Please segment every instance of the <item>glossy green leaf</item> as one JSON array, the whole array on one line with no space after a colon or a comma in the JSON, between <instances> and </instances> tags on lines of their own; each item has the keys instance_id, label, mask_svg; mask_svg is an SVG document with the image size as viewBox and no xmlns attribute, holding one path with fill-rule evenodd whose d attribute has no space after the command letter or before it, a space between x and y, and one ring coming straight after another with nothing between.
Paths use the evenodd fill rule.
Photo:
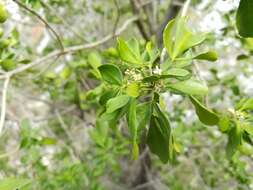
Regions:
<instances>
[{"instance_id":1,"label":"glossy green leaf","mask_svg":"<svg viewBox=\"0 0 253 190\"><path fill-rule=\"evenodd\" d=\"M193 104L195 108L196 114L197 114L199 119L203 124L210 125L210 126L218 124L219 120L219 118L217 114L212 111L208 109L203 105L195 98L192 96L190 96L190 99Z\"/></svg>"},{"instance_id":2,"label":"glossy green leaf","mask_svg":"<svg viewBox=\"0 0 253 190\"><path fill-rule=\"evenodd\" d=\"M208 92L208 87L204 84L199 81L193 79L189 79L191 80L182 81L175 83L171 84L167 84L166 87L186 94L193 95L206 95Z\"/></svg>"},{"instance_id":3,"label":"glossy green leaf","mask_svg":"<svg viewBox=\"0 0 253 190\"><path fill-rule=\"evenodd\" d=\"M170 158L170 125L168 119L160 109L158 104L156 103L155 102L154 107L156 112L154 116L153 114L151 117L149 129L147 137L147 143L152 153L156 154L160 159L163 163L167 163Z\"/></svg>"},{"instance_id":4,"label":"glossy green leaf","mask_svg":"<svg viewBox=\"0 0 253 190\"><path fill-rule=\"evenodd\" d=\"M251 0L240 0L239 8L238 8L236 16L236 25L240 35L243 37L247 38L249 37L253 37L253 26L252 22L253 16L253 1Z\"/></svg>"},{"instance_id":5,"label":"glossy green leaf","mask_svg":"<svg viewBox=\"0 0 253 190\"><path fill-rule=\"evenodd\" d=\"M31 183L31 181L27 179L22 179L9 178L1 180L0 181L0 189L3 190L15 190L20 189Z\"/></svg>"},{"instance_id":6,"label":"glossy green leaf","mask_svg":"<svg viewBox=\"0 0 253 190\"><path fill-rule=\"evenodd\" d=\"M218 58L218 56L216 52L214 51L209 51L198 55L193 58L194 59L203 60L212 61L216 61Z\"/></svg>"},{"instance_id":7,"label":"glossy green leaf","mask_svg":"<svg viewBox=\"0 0 253 190\"><path fill-rule=\"evenodd\" d=\"M111 113L121 108L127 104L129 102L130 98L128 95L122 95L115 97L107 101L106 106L106 111L107 113Z\"/></svg>"},{"instance_id":8,"label":"glossy green leaf","mask_svg":"<svg viewBox=\"0 0 253 190\"><path fill-rule=\"evenodd\" d=\"M119 38L118 37L117 43L118 41L117 46L120 57L122 60L128 63L137 64L137 65L141 64L141 60L139 54L139 48L136 41L134 40L133 39L130 43L130 45L126 43L123 39Z\"/></svg>"},{"instance_id":9,"label":"glossy green leaf","mask_svg":"<svg viewBox=\"0 0 253 190\"><path fill-rule=\"evenodd\" d=\"M102 65L98 68L102 77L104 81L108 82L109 84L116 85L121 85L123 80L123 76L122 73L118 67L114 65L110 64L104 64L106 65Z\"/></svg>"},{"instance_id":10,"label":"glossy green leaf","mask_svg":"<svg viewBox=\"0 0 253 190\"><path fill-rule=\"evenodd\" d=\"M167 24L163 33L163 42L166 49L171 59L173 60L181 54L187 50L201 43L205 40L205 34L195 34L188 29L186 22L186 18L182 17L177 17L179 18L174 19Z\"/></svg>"}]
</instances>

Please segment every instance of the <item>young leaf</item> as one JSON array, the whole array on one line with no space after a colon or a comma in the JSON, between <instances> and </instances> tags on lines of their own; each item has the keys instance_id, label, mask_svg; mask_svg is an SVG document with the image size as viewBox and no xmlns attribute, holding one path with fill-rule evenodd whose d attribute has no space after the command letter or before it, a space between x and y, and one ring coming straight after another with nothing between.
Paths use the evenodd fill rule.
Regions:
<instances>
[{"instance_id":1,"label":"young leaf","mask_svg":"<svg viewBox=\"0 0 253 190\"><path fill-rule=\"evenodd\" d=\"M138 97L139 95L139 87L138 83L134 82L130 84L129 84L126 89L127 96L128 95L132 97Z\"/></svg>"},{"instance_id":2,"label":"young leaf","mask_svg":"<svg viewBox=\"0 0 253 190\"><path fill-rule=\"evenodd\" d=\"M192 79L189 80L183 81L172 84L167 84L166 88L167 87L180 92L191 95L204 95L208 93L208 87L204 84L199 81Z\"/></svg>"},{"instance_id":3,"label":"young leaf","mask_svg":"<svg viewBox=\"0 0 253 190\"><path fill-rule=\"evenodd\" d=\"M245 99L242 104L242 106L241 104L239 109L240 111L249 110L253 110L253 98L248 98L250 99Z\"/></svg>"},{"instance_id":4,"label":"young leaf","mask_svg":"<svg viewBox=\"0 0 253 190\"><path fill-rule=\"evenodd\" d=\"M212 61L216 61L218 58L218 56L216 52L214 51L209 51L198 55L193 58L194 59L203 60Z\"/></svg>"},{"instance_id":5,"label":"young leaf","mask_svg":"<svg viewBox=\"0 0 253 190\"><path fill-rule=\"evenodd\" d=\"M129 101L130 97L127 95L121 95L119 96L118 96L107 101L106 106L106 113L111 113L121 108L126 105Z\"/></svg>"},{"instance_id":6,"label":"young leaf","mask_svg":"<svg viewBox=\"0 0 253 190\"><path fill-rule=\"evenodd\" d=\"M98 78L101 78L98 68L98 67L102 65L102 61L100 56L97 52L93 52L89 54L88 57L88 62L91 67L92 67L94 72L93 71L94 75Z\"/></svg>"},{"instance_id":7,"label":"young leaf","mask_svg":"<svg viewBox=\"0 0 253 190\"><path fill-rule=\"evenodd\" d=\"M106 65L102 65L99 67L98 68L102 77L104 81L108 82L109 84L116 85L121 85L123 80L123 76L122 73L118 67L114 65L110 64L104 64Z\"/></svg>"},{"instance_id":8,"label":"young leaf","mask_svg":"<svg viewBox=\"0 0 253 190\"><path fill-rule=\"evenodd\" d=\"M195 108L196 114L197 114L199 119L203 124L210 125L210 126L218 124L219 120L219 118L216 113L215 113L210 110L209 110L203 105L195 98L192 96L190 96L190 99L193 104Z\"/></svg>"},{"instance_id":9,"label":"young leaf","mask_svg":"<svg viewBox=\"0 0 253 190\"><path fill-rule=\"evenodd\" d=\"M151 151L155 154L160 158L162 162L167 163L170 158L170 140L171 136L170 129L170 125L168 119L160 109L158 104L156 102L154 105L155 113L151 116L150 125L147 137L147 143Z\"/></svg>"},{"instance_id":10,"label":"young leaf","mask_svg":"<svg viewBox=\"0 0 253 190\"><path fill-rule=\"evenodd\" d=\"M32 182L28 179L24 179L6 178L8 179L4 179L0 181L0 189L3 190L13 190L20 189L31 183Z\"/></svg>"},{"instance_id":11,"label":"young leaf","mask_svg":"<svg viewBox=\"0 0 253 190\"><path fill-rule=\"evenodd\" d=\"M230 122L229 117L225 115L221 117L220 116L219 124L218 122L219 129L222 131L220 132L225 132L229 130Z\"/></svg>"},{"instance_id":12,"label":"young leaf","mask_svg":"<svg viewBox=\"0 0 253 190\"><path fill-rule=\"evenodd\" d=\"M164 45L167 50L170 57L173 60L181 54L187 50L201 43L205 40L205 34L193 34L188 28L186 22L186 18L182 17L179 17L169 22L165 28L163 35L163 39Z\"/></svg>"},{"instance_id":13,"label":"young leaf","mask_svg":"<svg viewBox=\"0 0 253 190\"><path fill-rule=\"evenodd\" d=\"M118 37L118 42L117 46L120 57L122 60L128 63L137 64L137 65L141 64L141 61L139 56L139 52L135 52L135 51L139 51L139 48L137 44L135 44L139 42L133 41L135 40L130 41L130 48L129 46L123 39L119 38Z\"/></svg>"},{"instance_id":14,"label":"young leaf","mask_svg":"<svg viewBox=\"0 0 253 190\"><path fill-rule=\"evenodd\" d=\"M249 135L253 136L253 126L247 125L249 124L245 124L244 123L243 128Z\"/></svg>"},{"instance_id":15,"label":"young leaf","mask_svg":"<svg viewBox=\"0 0 253 190\"><path fill-rule=\"evenodd\" d=\"M140 52L139 42L134 38L131 38L131 39L127 41L127 44L130 49L131 51L132 49L133 54L139 59L141 57Z\"/></svg>"},{"instance_id":16,"label":"young leaf","mask_svg":"<svg viewBox=\"0 0 253 190\"><path fill-rule=\"evenodd\" d=\"M240 35L243 37L247 38L249 37L253 37L253 26L252 22L253 14L253 1L251 0L240 0L239 8L238 8L236 16L236 25Z\"/></svg>"}]
</instances>

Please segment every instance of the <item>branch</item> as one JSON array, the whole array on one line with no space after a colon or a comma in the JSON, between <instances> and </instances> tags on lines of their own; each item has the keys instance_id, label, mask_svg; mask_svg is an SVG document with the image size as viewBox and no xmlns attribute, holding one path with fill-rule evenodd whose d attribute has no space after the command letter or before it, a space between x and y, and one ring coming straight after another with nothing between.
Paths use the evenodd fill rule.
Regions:
<instances>
[{"instance_id":1,"label":"branch","mask_svg":"<svg viewBox=\"0 0 253 190\"><path fill-rule=\"evenodd\" d=\"M145 29L144 23L143 23L141 18L140 16L141 12L140 11L141 5L138 4L140 3L135 0L130 0L130 1L132 8L134 14L139 16L139 18L136 22L137 26L138 27L140 32L144 39L148 41L150 38L150 36Z\"/></svg>"},{"instance_id":2,"label":"branch","mask_svg":"<svg viewBox=\"0 0 253 190\"><path fill-rule=\"evenodd\" d=\"M89 49L93 48L105 43L114 37L114 35L112 34L110 34L99 40L95 42L90 43L81 45L71 46L66 48L62 51L63 50L56 50L50 53L43 57L36 60L29 64L21 66L14 70L7 72L0 76L0 79L2 79L13 76L14 75L22 72L33 67L51 59L55 57L61 56L67 54L71 54L82 50ZM125 21L121 28L120 28L116 31L115 36L117 36L119 35L126 30L131 23L135 22L138 18L139 17L133 17Z\"/></svg>"},{"instance_id":3,"label":"branch","mask_svg":"<svg viewBox=\"0 0 253 190\"><path fill-rule=\"evenodd\" d=\"M8 87L10 79L10 76L9 76L5 78L4 84L2 92L2 101L1 110L0 125L0 135L1 135L4 125L6 113L6 100Z\"/></svg>"},{"instance_id":4,"label":"branch","mask_svg":"<svg viewBox=\"0 0 253 190\"><path fill-rule=\"evenodd\" d=\"M64 25L74 34L78 37L83 41L88 41L83 37L82 33L81 35L78 31L77 32L75 28L71 27L69 23L67 22L65 18L64 18L59 14L58 14L57 10L53 10L55 9L50 5L46 3L42 0L39 0L42 5L43 6L50 11L50 13L54 14L63 24Z\"/></svg>"},{"instance_id":5,"label":"branch","mask_svg":"<svg viewBox=\"0 0 253 190\"><path fill-rule=\"evenodd\" d=\"M121 14L120 16L120 8L118 2L118 0L113 0L114 3L117 11L116 15L117 14L115 22L113 29L113 35L115 35L117 28L120 18Z\"/></svg>"},{"instance_id":6,"label":"branch","mask_svg":"<svg viewBox=\"0 0 253 190\"><path fill-rule=\"evenodd\" d=\"M62 50L64 50L64 47L60 37L57 33L44 18L43 18L35 11L31 9L24 4L18 0L12 0L16 3L21 7L35 16L44 23L47 28L53 33L57 40Z\"/></svg>"}]
</instances>

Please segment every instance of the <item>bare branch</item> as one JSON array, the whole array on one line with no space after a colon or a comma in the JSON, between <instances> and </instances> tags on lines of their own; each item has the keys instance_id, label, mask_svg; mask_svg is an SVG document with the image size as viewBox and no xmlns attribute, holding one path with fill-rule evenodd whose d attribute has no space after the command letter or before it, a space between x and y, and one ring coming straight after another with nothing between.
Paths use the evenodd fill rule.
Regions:
<instances>
[{"instance_id":1,"label":"bare branch","mask_svg":"<svg viewBox=\"0 0 253 190\"><path fill-rule=\"evenodd\" d=\"M63 17L59 14L58 13L52 6L46 3L42 0L40 0L40 2L42 5L43 6L49 10L50 12L51 13L55 15L63 24L64 25L74 34L83 41L85 42L87 41L82 34L79 33L75 28L71 27L69 23L65 20L67 19L61 18Z\"/></svg>"},{"instance_id":2,"label":"bare branch","mask_svg":"<svg viewBox=\"0 0 253 190\"><path fill-rule=\"evenodd\" d=\"M130 0L130 1L132 8L134 14L139 16L139 19L137 20L136 21L137 26L141 34L145 40L149 40L150 36L146 30L145 29L144 23L143 22L140 16L141 11L140 13L141 6L138 1L134 0Z\"/></svg>"},{"instance_id":3,"label":"bare branch","mask_svg":"<svg viewBox=\"0 0 253 190\"><path fill-rule=\"evenodd\" d=\"M2 94L2 101L1 110L0 125L0 136L3 130L5 120L6 112L6 100L8 87L10 80L10 76L9 76L7 77L6 77L4 82Z\"/></svg>"},{"instance_id":4,"label":"bare branch","mask_svg":"<svg viewBox=\"0 0 253 190\"><path fill-rule=\"evenodd\" d=\"M86 44L73 46L65 48L62 52L62 50L56 50L50 53L43 57L36 60L29 64L27 64L17 68L17 69L7 72L0 76L0 79L3 79L9 76L13 76L14 75L22 72L30 68L40 64L49 60L55 57L61 56L67 54L71 54L82 50L89 49L93 48L105 43L114 37L114 35L112 34L110 34L99 40L98 41ZM117 36L119 35L126 30L129 25L138 19L138 17L133 17L125 21L121 28L120 28L116 31L115 36Z\"/></svg>"},{"instance_id":5,"label":"bare branch","mask_svg":"<svg viewBox=\"0 0 253 190\"><path fill-rule=\"evenodd\" d=\"M53 33L57 40L62 50L64 50L64 47L60 37L56 31L52 28L50 24L35 11L28 7L24 4L18 0L12 0L16 3L21 7L35 16L41 21L45 24L46 27Z\"/></svg>"},{"instance_id":6,"label":"bare branch","mask_svg":"<svg viewBox=\"0 0 253 190\"><path fill-rule=\"evenodd\" d=\"M120 8L118 2L118 0L113 0L114 3L117 10L117 14L115 23L113 29L113 35L115 35L117 28L120 18L121 14L120 16Z\"/></svg>"}]
</instances>

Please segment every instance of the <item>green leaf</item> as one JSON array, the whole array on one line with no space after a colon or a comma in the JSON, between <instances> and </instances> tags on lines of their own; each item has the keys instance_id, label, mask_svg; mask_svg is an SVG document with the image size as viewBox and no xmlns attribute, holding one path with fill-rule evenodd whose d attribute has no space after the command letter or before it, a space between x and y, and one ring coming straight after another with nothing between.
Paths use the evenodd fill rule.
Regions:
<instances>
[{"instance_id":1,"label":"green leaf","mask_svg":"<svg viewBox=\"0 0 253 190\"><path fill-rule=\"evenodd\" d=\"M111 113L121 108L127 104L129 102L130 98L128 95L121 95L119 96L118 96L107 101L106 106L106 113Z\"/></svg>"},{"instance_id":2,"label":"green leaf","mask_svg":"<svg viewBox=\"0 0 253 190\"><path fill-rule=\"evenodd\" d=\"M216 61L218 58L218 56L216 52L214 51L209 51L198 55L193 58L194 59L203 60L212 61Z\"/></svg>"},{"instance_id":3,"label":"green leaf","mask_svg":"<svg viewBox=\"0 0 253 190\"><path fill-rule=\"evenodd\" d=\"M153 76L149 76L142 79L143 82L154 82L159 80L160 78L160 76L158 75L151 75Z\"/></svg>"},{"instance_id":4,"label":"green leaf","mask_svg":"<svg viewBox=\"0 0 253 190\"><path fill-rule=\"evenodd\" d=\"M118 43L117 44L118 51L121 59L126 62L129 63L138 65L141 64L141 60L139 50L139 45L137 41L136 40L132 40L127 44L123 39L119 38L117 40Z\"/></svg>"},{"instance_id":5,"label":"green leaf","mask_svg":"<svg viewBox=\"0 0 253 190\"><path fill-rule=\"evenodd\" d=\"M90 136L93 141L99 146L104 147L107 139L109 127L108 122L104 121L101 121L99 118L96 122L96 128L94 130L90 131Z\"/></svg>"},{"instance_id":6,"label":"green leaf","mask_svg":"<svg viewBox=\"0 0 253 190\"><path fill-rule=\"evenodd\" d=\"M106 65L102 65L98 68L102 77L104 81L108 82L109 84L116 85L121 85L123 80L123 76L122 73L118 67L114 65L110 64L104 64Z\"/></svg>"},{"instance_id":7,"label":"green leaf","mask_svg":"<svg viewBox=\"0 0 253 190\"><path fill-rule=\"evenodd\" d=\"M131 38L131 39L127 41L127 44L130 49L135 56L139 59L140 59L141 55L140 54L140 50L139 43L135 38Z\"/></svg>"},{"instance_id":8,"label":"green leaf","mask_svg":"<svg viewBox=\"0 0 253 190\"><path fill-rule=\"evenodd\" d=\"M127 120L130 133L132 141L136 141L137 137L137 127L136 110L136 99L134 98L130 98L129 103L129 109L127 113Z\"/></svg>"},{"instance_id":9,"label":"green leaf","mask_svg":"<svg viewBox=\"0 0 253 190\"><path fill-rule=\"evenodd\" d=\"M69 78L71 75L72 71L70 67L66 66L65 66L60 73L60 77L65 80Z\"/></svg>"},{"instance_id":10,"label":"green leaf","mask_svg":"<svg viewBox=\"0 0 253 190\"><path fill-rule=\"evenodd\" d=\"M55 145L57 141L56 140L56 139L48 137L45 137L43 138L39 141L40 146L41 145Z\"/></svg>"},{"instance_id":11,"label":"green leaf","mask_svg":"<svg viewBox=\"0 0 253 190\"><path fill-rule=\"evenodd\" d=\"M28 179L20 179L10 178L6 178L8 179L4 179L0 181L0 189L3 190L15 190L20 189L31 183L32 182Z\"/></svg>"},{"instance_id":12,"label":"green leaf","mask_svg":"<svg viewBox=\"0 0 253 190\"><path fill-rule=\"evenodd\" d=\"M234 155L237 149L240 146L241 142L242 135L241 134L240 126L238 126L238 123L236 126L232 128L228 134L229 135L228 138L228 143L226 149L227 157L230 158Z\"/></svg>"},{"instance_id":13,"label":"green leaf","mask_svg":"<svg viewBox=\"0 0 253 190\"><path fill-rule=\"evenodd\" d=\"M151 117L149 129L147 137L147 143L152 153L156 154L160 159L163 163L167 163L170 158L170 125L168 119L160 109L158 104L156 103L155 102L154 107L156 112L154 116L153 114Z\"/></svg>"},{"instance_id":14,"label":"green leaf","mask_svg":"<svg viewBox=\"0 0 253 190\"><path fill-rule=\"evenodd\" d=\"M192 96L190 96L190 99L193 104L195 108L196 114L197 114L199 119L203 124L210 125L210 126L218 124L219 120L219 118L216 113L215 113L208 109L203 105L195 98Z\"/></svg>"},{"instance_id":15,"label":"green leaf","mask_svg":"<svg viewBox=\"0 0 253 190\"><path fill-rule=\"evenodd\" d=\"M16 62L14 60L10 59L6 59L6 60L1 61L1 63L0 63L2 67L3 70L5 71L9 71L14 70L17 66Z\"/></svg>"},{"instance_id":16,"label":"green leaf","mask_svg":"<svg viewBox=\"0 0 253 190\"><path fill-rule=\"evenodd\" d=\"M137 113L138 130L140 131L146 127L146 126L149 122L151 117L152 111L152 107L150 102L144 102L146 103L139 104L137 107L137 111L138 115Z\"/></svg>"},{"instance_id":17,"label":"green leaf","mask_svg":"<svg viewBox=\"0 0 253 190\"><path fill-rule=\"evenodd\" d=\"M191 80L182 81L172 84L167 84L166 87L167 87L180 92L191 95L206 95L208 92L208 87L204 84L199 81L198 81L194 79L189 79Z\"/></svg>"},{"instance_id":18,"label":"green leaf","mask_svg":"<svg viewBox=\"0 0 253 190\"><path fill-rule=\"evenodd\" d=\"M187 70L179 68L173 68L171 69L170 69L162 73L163 74L159 77L162 79L167 78L175 78L179 80L186 80L190 78L191 78L191 73Z\"/></svg>"},{"instance_id":19,"label":"green leaf","mask_svg":"<svg viewBox=\"0 0 253 190\"><path fill-rule=\"evenodd\" d=\"M219 128L221 131L221 132L225 132L229 130L230 122L230 120L228 116L222 116L222 118L221 116L218 124Z\"/></svg>"},{"instance_id":20,"label":"green leaf","mask_svg":"<svg viewBox=\"0 0 253 190\"><path fill-rule=\"evenodd\" d=\"M249 124L245 124L244 123L243 128L246 132L252 136L253 136L253 124L251 127Z\"/></svg>"},{"instance_id":21,"label":"green leaf","mask_svg":"<svg viewBox=\"0 0 253 190\"><path fill-rule=\"evenodd\" d=\"M137 126L136 109L136 103L137 103L135 98L131 98L129 102L129 108L127 114L127 120L130 134L131 138L132 146L132 155L135 160L138 156L137 152L138 154L137 135L138 130Z\"/></svg>"},{"instance_id":22,"label":"green leaf","mask_svg":"<svg viewBox=\"0 0 253 190\"><path fill-rule=\"evenodd\" d=\"M158 49L152 46L154 45L150 42L147 42L146 46L146 50L145 52L147 55L147 59L149 60L147 60L149 64L155 63L153 62L159 57L160 53Z\"/></svg>"},{"instance_id":23,"label":"green leaf","mask_svg":"<svg viewBox=\"0 0 253 190\"><path fill-rule=\"evenodd\" d=\"M100 106L101 105L105 105L108 100L116 96L118 92L118 89L111 89L109 90L104 92L99 99Z\"/></svg>"},{"instance_id":24,"label":"green leaf","mask_svg":"<svg viewBox=\"0 0 253 190\"><path fill-rule=\"evenodd\" d=\"M240 101L241 105L238 106L240 111L249 110L253 110L253 98L248 98L250 99L243 99L241 103Z\"/></svg>"},{"instance_id":25,"label":"green leaf","mask_svg":"<svg viewBox=\"0 0 253 190\"><path fill-rule=\"evenodd\" d=\"M97 52L93 52L89 54L88 57L88 61L89 65L93 68L95 76L98 78L101 78L98 68L98 67L102 65L102 60L100 56Z\"/></svg>"},{"instance_id":26,"label":"green leaf","mask_svg":"<svg viewBox=\"0 0 253 190\"><path fill-rule=\"evenodd\" d=\"M205 34L194 34L190 31L188 27L187 28L186 19L183 17L179 17L175 19L174 19L167 24L163 33L163 42L166 49L171 59L173 60L187 50L201 43L205 40Z\"/></svg>"},{"instance_id":27,"label":"green leaf","mask_svg":"<svg viewBox=\"0 0 253 190\"><path fill-rule=\"evenodd\" d=\"M126 91L127 95L131 96L132 97L138 97L139 95L139 87L138 83L134 82L132 83L131 83L127 86Z\"/></svg>"},{"instance_id":28,"label":"green leaf","mask_svg":"<svg viewBox=\"0 0 253 190\"><path fill-rule=\"evenodd\" d=\"M253 37L253 26L252 22L253 14L253 1L251 0L240 0L239 8L238 8L236 16L236 25L240 35L243 37L247 38L249 37Z\"/></svg>"},{"instance_id":29,"label":"green leaf","mask_svg":"<svg viewBox=\"0 0 253 190\"><path fill-rule=\"evenodd\" d=\"M8 16L8 12L7 12L5 7L2 3L1 1L0 3L0 23L3 23L7 20Z\"/></svg>"}]
</instances>

